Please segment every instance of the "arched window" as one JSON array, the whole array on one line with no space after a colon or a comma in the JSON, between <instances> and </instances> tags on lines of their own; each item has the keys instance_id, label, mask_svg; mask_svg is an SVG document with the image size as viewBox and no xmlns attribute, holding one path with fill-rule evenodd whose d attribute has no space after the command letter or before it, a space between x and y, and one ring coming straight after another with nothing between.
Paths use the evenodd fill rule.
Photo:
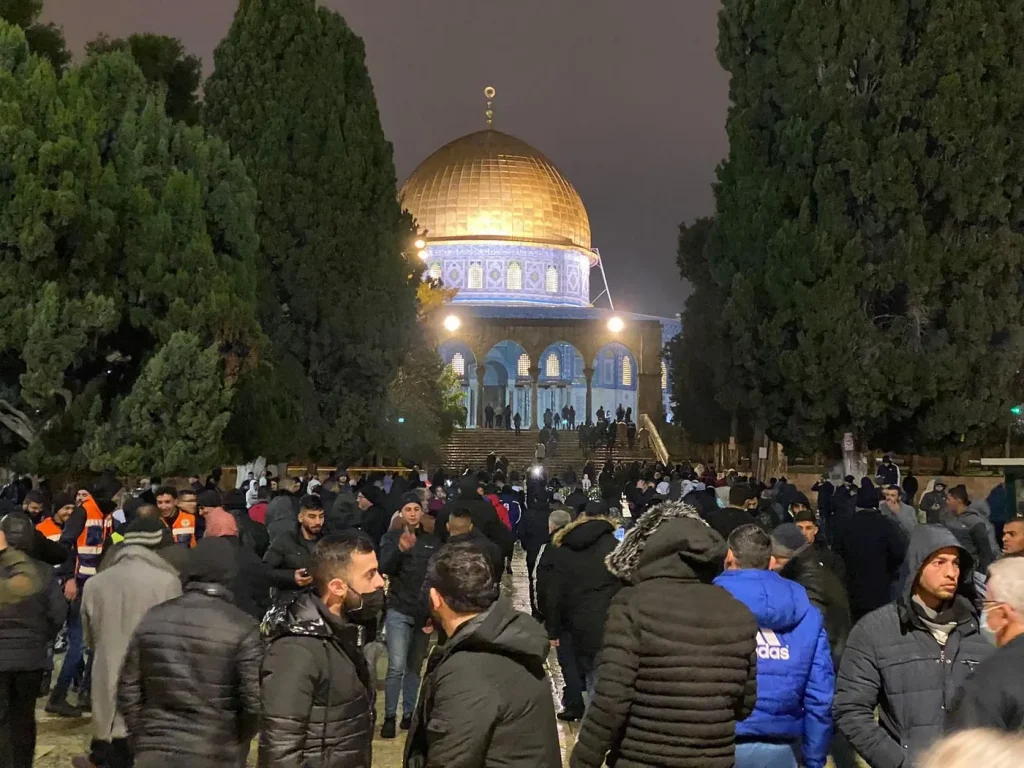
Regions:
<instances>
[{"instance_id":1,"label":"arched window","mask_svg":"<svg viewBox=\"0 0 1024 768\"><path fill-rule=\"evenodd\" d=\"M528 377L530 374L530 359L528 354L524 353L519 356L517 367L517 375L520 377Z\"/></svg>"},{"instance_id":2,"label":"arched window","mask_svg":"<svg viewBox=\"0 0 1024 768\"><path fill-rule=\"evenodd\" d=\"M508 290L522 290L522 268L519 262L514 261L508 264L506 286Z\"/></svg>"},{"instance_id":3,"label":"arched window","mask_svg":"<svg viewBox=\"0 0 1024 768\"><path fill-rule=\"evenodd\" d=\"M667 391L668 387L668 368L666 362L662 360L661 365L661 387L663 391Z\"/></svg>"},{"instance_id":4,"label":"arched window","mask_svg":"<svg viewBox=\"0 0 1024 768\"><path fill-rule=\"evenodd\" d=\"M546 291L549 293L557 293L559 289L559 279L558 272L555 266L548 266L546 270L546 281L545 279Z\"/></svg>"},{"instance_id":5,"label":"arched window","mask_svg":"<svg viewBox=\"0 0 1024 768\"><path fill-rule=\"evenodd\" d=\"M628 356L624 356L622 360L622 385L627 387L632 385L633 374L631 361Z\"/></svg>"},{"instance_id":6,"label":"arched window","mask_svg":"<svg viewBox=\"0 0 1024 768\"><path fill-rule=\"evenodd\" d=\"M450 365L452 370L458 377L465 377L465 358L461 352L456 352L452 357Z\"/></svg>"},{"instance_id":7,"label":"arched window","mask_svg":"<svg viewBox=\"0 0 1024 768\"><path fill-rule=\"evenodd\" d=\"M435 261L431 263L429 268L428 275L430 279L435 280L440 280L442 276L442 267L440 262Z\"/></svg>"},{"instance_id":8,"label":"arched window","mask_svg":"<svg viewBox=\"0 0 1024 768\"><path fill-rule=\"evenodd\" d=\"M483 271L482 264L478 263L470 263L468 270L467 288L473 290L479 290L483 288Z\"/></svg>"},{"instance_id":9,"label":"arched window","mask_svg":"<svg viewBox=\"0 0 1024 768\"><path fill-rule=\"evenodd\" d=\"M560 359L556 352L551 352L548 356L545 362L545 375L550 378L556 378L560 377Z\"/></svg>"}]
</instances>

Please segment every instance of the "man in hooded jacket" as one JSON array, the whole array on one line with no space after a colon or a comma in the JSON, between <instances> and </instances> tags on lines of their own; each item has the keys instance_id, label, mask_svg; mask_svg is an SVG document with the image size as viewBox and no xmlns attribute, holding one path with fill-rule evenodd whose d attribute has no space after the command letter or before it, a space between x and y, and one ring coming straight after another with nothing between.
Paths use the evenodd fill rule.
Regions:
<instances>
[{"instance_id":1,"label":"man in hooded jacket","mask_svg":"<svg viewBox=\"0 0 1024 768\"><path fill-rule=\"evenodd\" d=\"M179 572L157 550L166 545L169 530L159 519L143 518L129 526L120 547L112 553L110 565L87 582L82 599L82 621L85 644L94 650L92 701L93 739L90 750L90 760L101 768L131 765L125 724L116 706L118 677L134 630L150 608L182 594Z\"/></svg>"},{"instance_id":2,"label":"man in hooded jacket","mask_svg":"<svg viewBox=\"0 0 1024 768\"><path fill-rule=\"evenodd\" d=\"M428 660L423 685L406 743L404 765L408 768L478 768L497 765L526 768L557 768L561 763L550 685L543 666L549 649L543 630L532 618L511 608L507 601L499 599L500 585L494 581L487 558L470 543L447 545L431 563L427 578L431 617L449 638Z\"/></svg>"},{"instance_id":3,"label":"man in hooded jacket","mask_svg":"<svg viewBox=\"0 0 1024 768\"><path fill-rule=\"evenodd\" d=\"M749 716L757 698L755 640L757 625L750 611L721 587L711 585L726 553L725 541L688 504L666 503L651 509L628 533L606 562L611 573L629 584L614 597L609 612L594 694L571 757L571 768L642 766L671 766L675 768L733 768L735 723Z\"/></svg>"},{"instance_id":4,"label":"man in hooded jacket","mask_svg":"<svg viewBox=\"0 0 1024 768\"><path fill-rule=\"evenodd\" d=\"M563 632L567 632L571 639L580 673L587 679L588 689L592 691L596 657L602 646L602 639L610 603L622 585L620 580L606 569L605 559L615 548L618 542L614 534L620 524L609 517L585 514L554 533L548 551L550 569L544 591L544 601L540 606L552 646L557 646Z\"/></svg>"},{"instance_id":5,"label":"man in hooded jacket","mask_svg":"<svg viewBox=\"0 0 1024 768\"><path fill-rule=\"evenodd\" d=\"M225 537L203 538L192 552L184 578L184 594L151 609L137 627L127 651L118 686L118 710L123 714L137 768L213 768L243 765L260 713L259 669L262 650L256 621L235 605L230 589L239 569L235 550Z\"/></svg>"},{"instance_id":6,"label":"man in hooded jacket","mask_svg":"<svg viewBox=\"0 0 1024 768\"><path fill-rule=\"evenodd\" d=\"M937 525L919 525L914 531L907 556L907 578L898 599L866 615L851 631L839 670L834 705L836 725L859 754L874 768L909 768L943 733L948 713L958 689L993 649L980 633L974 606L970 556L946 527Z\"/></svg>"},{"instance_id":7,"label":"man in hooded jacket","mask_svg":"<svg viewBox=\"0 0 1024 768\"><path fill-rule=\"evenodd\" d=\"M969 497L965 486L961 484L950 489L947 493L947 508L950 513L945 522L960 544L970 555L978 574L985 574L989 566L999 558L999 549L992 524L989 520L989 509L986 501L980 500L972 502Z\"/></svg>"}]
</instances>

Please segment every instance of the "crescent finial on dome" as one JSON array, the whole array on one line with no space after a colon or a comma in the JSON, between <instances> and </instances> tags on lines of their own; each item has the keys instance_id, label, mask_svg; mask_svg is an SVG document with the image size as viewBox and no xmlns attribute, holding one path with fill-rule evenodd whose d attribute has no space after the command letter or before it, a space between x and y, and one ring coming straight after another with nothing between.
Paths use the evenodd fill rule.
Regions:
<instances>
[{"instance_id":1,"label":"crescent finial on dome","mask_svg":"<svg viewBox=\"0 0 1024 768\"><path fill-rule=\"evenodd\" d=\"M492 109L493 100L496 94L496 89L492 86L487 86L484 90L484 94L487 100L487 107L485 112L487 128L491 128L493 124L494 112L493 107Z\"/></svg>"}]
</instances>

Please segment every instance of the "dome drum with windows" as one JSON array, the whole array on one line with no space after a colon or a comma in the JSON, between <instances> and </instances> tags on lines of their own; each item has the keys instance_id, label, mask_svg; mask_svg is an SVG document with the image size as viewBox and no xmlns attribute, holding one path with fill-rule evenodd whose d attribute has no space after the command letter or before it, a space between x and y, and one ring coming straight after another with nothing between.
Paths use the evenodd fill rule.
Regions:
<instances>
[{"instance_id":1,"label":"dome drum with windows","mask_svg":"<svg viewBox=\"0 0 1024 768\"><path fill-rule=\"evenodd\" d=\"M403 204L412 214L426 242L427 276L459 290L454 303L555 306L590 306L590 268L598 263L598 255L592 250L589 218L578 192L544 155L520 139L489 128L452 141L429 157L413 173L400 191Z\"/></svg>"}]
</instances>

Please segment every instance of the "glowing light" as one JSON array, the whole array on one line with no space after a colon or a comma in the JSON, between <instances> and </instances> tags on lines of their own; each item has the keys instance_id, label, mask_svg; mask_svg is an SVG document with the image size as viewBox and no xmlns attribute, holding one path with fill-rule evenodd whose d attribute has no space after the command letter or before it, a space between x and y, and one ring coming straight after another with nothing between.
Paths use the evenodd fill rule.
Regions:
<instances>
[{"instance_id":1,"label":"glowing light","mask_svg":"<svg viewBox=\"0 0 1024 768\"><path fill-rule=\"evenodd\" d=\"M619 317L612 317L608 322L607 326L609 331L613 333L619 333L624 329L625 325L624 321Z\"/></svg>"},{"instance_id":2,"label":"glowing light","mask_svg":"<svg viewBox=\"0 0 1024 768\"><path fill-rule=\"evenodd\" d=\"M422 238L415 241L414 245L417 250L422 250L426 248L426 241Z\"/></svg>"},{"instance_id":3,"label":"glowing light","mask_svg":"<svg viewBox=\"0 0 1024 768\"><path fill-rule=\"evenodd\" d=\"M427 250L421 248L417 254L421 260L425 261L429 258L429 254Z\"/></svg>"},{"instance_id":4,"label":"glowing light","mask_svg":"<svg viewBox=\"0 0 1024 768\"><path fill-rule=\"evenodd\" d=\"M446 330L453 333L459 329L461 325L461 319L456 315L452 314L447 316L444 321L444 326Z\"/></svg>"}]
</instances>

